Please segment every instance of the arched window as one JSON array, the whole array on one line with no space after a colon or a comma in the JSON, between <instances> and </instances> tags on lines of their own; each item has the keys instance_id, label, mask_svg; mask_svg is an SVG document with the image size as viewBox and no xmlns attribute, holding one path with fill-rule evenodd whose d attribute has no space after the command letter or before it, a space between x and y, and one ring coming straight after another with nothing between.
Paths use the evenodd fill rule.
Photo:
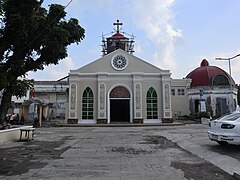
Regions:
<instances>
[{"instance_id":1,"label":"arched window","mask_svg":"<svg viewBox=\"0 0 240 180\"><path fill-rule=\"evenodd\" d=\"M229 79L224 75L218 75L214 77L212 81L212 85L229 85Z\"/></svg>"},{"instance_id":2,"label":"arched window","mask_svg":"<svg viewBox=\"0 0 240 180\"><path fill-rule=\"evenodd\" d=\"M158 105L157 94L154 88L151 87L147 92L146 102L147 106L147 119L158 119Z\"/></svg>"},{"instance_id":3,"label":"arched window","mask_svg":"<svg viewBox=\"0 0 240 180\"><path fill-rule=\"evenodd\" d=\"M87 87L84 91L83 93L82 102L82 119L93 119L93 104L94 100L93 93L91 89L92 88Z\"/></svg>"}]
</instances>

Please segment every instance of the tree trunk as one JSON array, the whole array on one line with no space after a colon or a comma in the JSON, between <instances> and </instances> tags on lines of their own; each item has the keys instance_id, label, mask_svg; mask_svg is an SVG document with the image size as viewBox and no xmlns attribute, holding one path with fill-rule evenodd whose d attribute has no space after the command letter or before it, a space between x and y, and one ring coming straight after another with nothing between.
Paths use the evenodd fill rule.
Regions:
<instances>
[{"instance_id":1,"label":"tree trunk","mask_svg":"<svg viewBox=\"0 0 240 180\"><path fill-rule=\"evenodd\" d=\"M11 103L12 93L7 87L3 92L2 100L0 106L0 124L4 124L6 122L4 121L9 107L10 107Z\"/></svg>"}]
</instances>

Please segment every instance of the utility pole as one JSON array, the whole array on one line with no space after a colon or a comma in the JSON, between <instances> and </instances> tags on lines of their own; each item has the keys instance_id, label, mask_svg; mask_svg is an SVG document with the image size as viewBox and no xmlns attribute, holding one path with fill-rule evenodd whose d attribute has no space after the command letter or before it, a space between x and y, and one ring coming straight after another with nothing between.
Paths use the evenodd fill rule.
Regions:
<instances>
[{"instance_id":1,"label":"utility pole","mask_svg":"<svg viewBox=\"0 0 240 180\"><path fill-rule=\"evenodd\" d=\"M215 60L224 60L228 61L229 69L230 79L229 77L230 92L229 106L229 110L230 112L234 111L234 107L235 103L234 104L233 90L234 88L231 81L232 77L231 68L231 60L235 58L240 56L240 54L238 54L234 56L229 58L215 58Z\"/></svg>"}]
</instances>

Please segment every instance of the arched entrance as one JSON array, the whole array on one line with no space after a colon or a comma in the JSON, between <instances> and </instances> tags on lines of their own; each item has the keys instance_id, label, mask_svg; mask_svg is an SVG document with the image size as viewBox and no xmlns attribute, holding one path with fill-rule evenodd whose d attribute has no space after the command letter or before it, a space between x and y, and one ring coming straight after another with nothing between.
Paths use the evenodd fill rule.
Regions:
<instances>
[{"instance_id":1,"label":"arched entrance","mask_svg":"<svg viewBox=\"0 0 240 180\"><path fill-rule=\"evenodd\" d=\"M130 122L130 103L131 105L130 98L130 94L127 88L126 88L122 86L118 86L111 90L109 97L110 103L110 122L114 123L115 122Z\"/></svg>"}]
</instances>

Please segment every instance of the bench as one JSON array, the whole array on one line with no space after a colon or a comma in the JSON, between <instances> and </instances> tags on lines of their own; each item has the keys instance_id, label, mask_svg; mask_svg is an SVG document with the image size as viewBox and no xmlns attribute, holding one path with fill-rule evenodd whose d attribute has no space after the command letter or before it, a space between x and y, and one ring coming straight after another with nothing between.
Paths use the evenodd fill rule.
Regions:
<instances>
[{"instance_id":1,"label":"bench","mask_svg":"<svg viewBox=\"0 0 240 180\"><path fill-rule=\"evenodd\" d=\"M23 135L24 131L25 133L25 140L30 141L28 140L33 140L34 138L34 132L35 128L29 127L23 127L25 128L20 128L20 139L19 139L21 142Z\"/></svg>"}]
</instances>

